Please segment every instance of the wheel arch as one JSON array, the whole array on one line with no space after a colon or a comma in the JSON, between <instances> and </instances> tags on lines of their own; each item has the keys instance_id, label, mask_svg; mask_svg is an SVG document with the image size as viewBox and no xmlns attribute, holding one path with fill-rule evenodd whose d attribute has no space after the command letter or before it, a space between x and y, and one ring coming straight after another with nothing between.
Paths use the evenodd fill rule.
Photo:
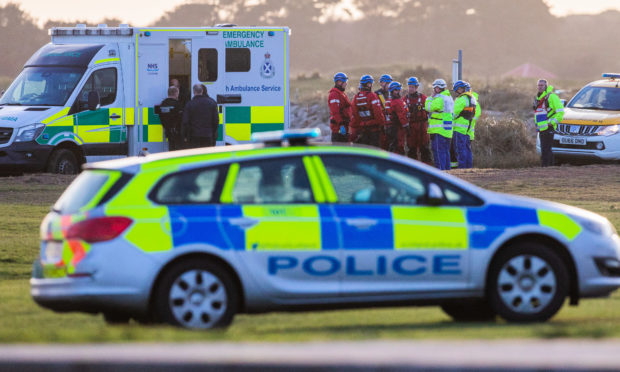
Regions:
<instances>
[{"instance_id":1,"label":"wheel arch","mask_svg":"<svg viewBox=\"0 0 620 372\"><path fill-rule=\"evenodd\" d=\"M50 153L46 162L46 170L54 152L60 149L67 149L71 151L75 156L78 161L78 168L86 162L85 156L82 147L75 142L68 140L56 144L53 149ZM79 168L78 171L79 174Z\"/></svg>"},{"instance_id":2,"label":"wheel arch","mask_svg":"<svg viewBox=\"0 0 620 372\"><path fill-rule=\"evenodd\" d=\"M214 254L203 252L190 252L177 256L161 268L157 274L150 289L148 305L148 310L149 314L152 314L155 306L155 295L158 288L165 273L172 267L182 262L203 259L209 260L220 266L230 274L239 290L238 296L239 302L239 308L243 313L245 310L245 302L244 287L239 276L232 266L228 262Z\"/></svg>"},{"instance_id":3,"label":"wheel arch","mask_svg":"<svg viewBox=\"0 0 620 372\"><path fill-rule=\"evenodd\" d=\"M579 287L578 274L576 269L576 265L572 256L565 245L556 239L547 235L536 233L531 233L514 237L504 242L494 253L486 269L485 278L485 294L488 293L490 277L490 269L495 264L500 253L510 249L516 244L530 242L535 242L543 244L560 257L566 266L569 274L569 296L571 305L577 305L579 301Z\"/></svg>"}]
</instances>

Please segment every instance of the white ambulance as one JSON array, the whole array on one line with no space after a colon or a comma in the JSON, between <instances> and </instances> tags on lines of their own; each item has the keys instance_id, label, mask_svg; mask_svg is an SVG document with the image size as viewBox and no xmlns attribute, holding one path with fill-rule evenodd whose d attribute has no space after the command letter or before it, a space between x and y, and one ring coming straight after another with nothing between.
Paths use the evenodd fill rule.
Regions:
<instances>
[{"instance_id":1,"label":"white ambulance","mask_svg":"<svg viewBox=\"0 0 620 372\"><path fill-rule=\"evenodd\" d=\"M219 114L218 144L235 144L249 141L252 133L289 128L289 29L285 27L238 27L234 25L220 25L202 28L139 28L122 25L118 27L78 25L74 27L50 28L51 42L40 49L27 61L22 72L8 88L0 100L0 172L47 171L61 173L76 173L82 163L169 150L156 108L166 96L172 79L178 79L181 87L180 97L181 104L191 99L191 86L197 83L205 84L210 96L217 101Z\"/></svg>"}]
</instances>

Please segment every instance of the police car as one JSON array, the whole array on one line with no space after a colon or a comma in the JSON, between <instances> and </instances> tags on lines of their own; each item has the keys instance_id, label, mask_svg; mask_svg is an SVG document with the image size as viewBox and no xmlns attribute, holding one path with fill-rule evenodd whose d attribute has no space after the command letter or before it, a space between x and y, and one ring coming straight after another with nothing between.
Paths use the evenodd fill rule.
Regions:
<instances>
[{"instance_id":1,"label":"police car","mask_svg":"<svg viewBox=\"0 0 620 372\"><path fill-rule=\"evenodd\" d=\"M394 305L438 305L455 320L489 320L498 315L509 321L544 321L554 316L568 297L573 305L581 298L607 296L620 286L620 238L608 220L591 212L559 204L487 191L422 164L375 148L328 145L307 141L318 132L264 133L260 143L174 152L89 164L63 194L41 224L41 253L34 265L30 294L39 305L57 311L80 311L104 314L106 321L155 320L189 328L227 327L236 313Z\"/></svg>"}]
</instances>

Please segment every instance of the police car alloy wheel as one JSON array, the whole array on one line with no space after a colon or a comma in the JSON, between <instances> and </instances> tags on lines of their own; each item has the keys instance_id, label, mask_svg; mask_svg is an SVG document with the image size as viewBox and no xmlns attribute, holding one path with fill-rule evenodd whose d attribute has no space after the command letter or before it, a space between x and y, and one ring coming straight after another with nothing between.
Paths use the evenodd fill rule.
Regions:
<instances>
[{"instance_id":1,"label":"police car alloy wheel","mask_svg":"<svg viewBox=\"0 0 620 372\"><path fill-rule=\"evenodd\" d=\"M492 265L488 286L490 302L495 311L506 320L519 322L544 321L555 315L562 305L568 294L568 289L569 278L566 266L560 257L547 247L539 243L530 243L517 245L500 253Z\"/></svg>"},{"instance_id":2,"label":"police car alloy wheel","mask_svg":"<svg viewBox=\"0 0 620 372\"><path fill-rule=\"evenodd\" d=\"M238 307L237 291L232 288L236 286L228 273L215 264L204 260L189 262L183 262L172 267L164 274L156 293L156 311L158 319L167 323L187 328L202 329L225 327L231 323Z\"/></svg>"}]
</instances>

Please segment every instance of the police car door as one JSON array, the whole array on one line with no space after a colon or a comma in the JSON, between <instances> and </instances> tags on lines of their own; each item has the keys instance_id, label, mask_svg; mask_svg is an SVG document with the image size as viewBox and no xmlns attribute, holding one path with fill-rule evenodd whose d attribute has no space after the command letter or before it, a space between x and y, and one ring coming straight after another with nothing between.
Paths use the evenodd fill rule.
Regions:
<instances>
[{"instance_id":1,"label":"police car door","mask_svg":"<svg viewBox=\"0 0 620 372\"><path fill-rule=\"evenodd\" d=\"M315 198L307 172L305 163L301 156L246 161L231 165L222 193L221 221L234 249L238 251L247 272L266 294L273 298L291 300L297 298L304 301L311 298L337 296L339 292L340 266L337 245L334 250L322 252L320 208L315 202Z\"/></svg>"},{"instance_id":2,"label":"police car door","mask_svg":"<svg viewBox=\"0 0 620 372\"><path fill-rule=\"evenodd\" d=\"M343 296L356 296L423 295L428 292L433 296L441 292L465 288L468 275L467 230L464 208L425 205L428 184L427 177L420 171L392 161L373 157L337 154L320 156L338 199L334 205L335 217L339 222L344 257L342 262L344 273L342 289Z\"/></svg>"}]
</instances>

